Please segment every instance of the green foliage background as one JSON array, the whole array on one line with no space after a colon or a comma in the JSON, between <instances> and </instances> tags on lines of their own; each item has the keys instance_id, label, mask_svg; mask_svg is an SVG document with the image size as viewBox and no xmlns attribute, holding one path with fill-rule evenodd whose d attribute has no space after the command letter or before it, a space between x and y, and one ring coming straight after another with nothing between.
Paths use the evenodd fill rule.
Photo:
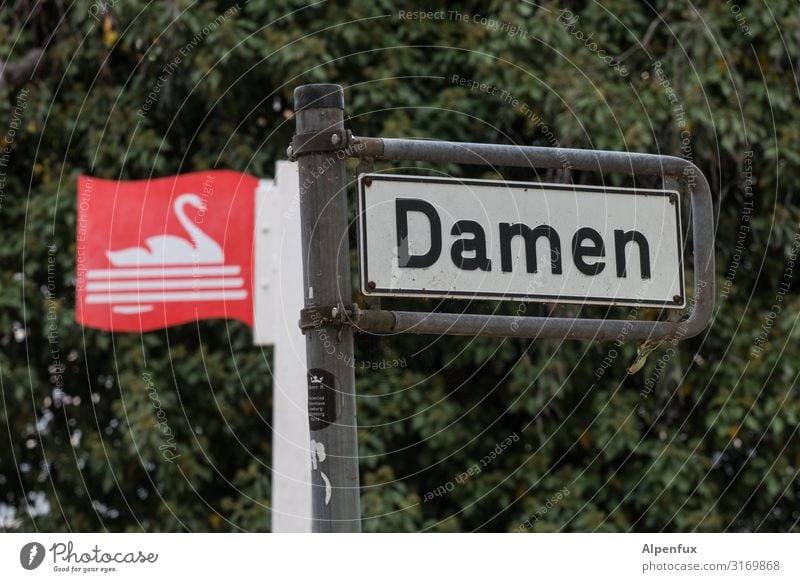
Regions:
<instances>
[{"instance_id":1,"label":"green foliage background","mask_svg":"<svg viewBox=\"0 0 800 582\"><path fill-rule=\"evenodd\" d=\"M682 155L682 128L692 136L688 153L712 183L717 217L718 306L709 333L685 342L661 370L657 352L639 375L625 374L637 347L626 344L599 379L595 376L613 345L490 339L411 337L357 341L358 361L404 358L408 366L357 373L363 526L366 531L592 531L786 531L799 529L798 299L793 289L784 295L762 354L751 349L776 299L798 229L800 204L792 198L799 172L800 113L796 69L800 45L800 13L790 0L740 1L736 15L730 3L616 0L605 2L468 2L424 10L454 10L516 25L525 33L511 35L468 20L399 18L397 4L383 0L319 3L250 1L205 36L167 79L154 107L144 116L136 115L170 60L233 2L28 2L0 6L0 59L11 66L39 47L45 51L32 75L4 77L0 89L0 132L11 152L0 209L0 529L21 531L262 531L268 529L270 488L271 352L252 347L251 330L236 322L207 321L143 335L107 334L74 323L75 186L80 173L115 179L138 179L217 167L271 176L293 133L291 92L299 83L338 82L345 86L351 127L356 134L547 145L609 149ZM182 456L172 465L161 460L156 420L141 374L151 374ZM424 494L455 479L515 432L520 438L476 476L429 502ZM558 20L562 8L580 17L574 26L610 55L625 55L626 76L609 66ZM513 178L588 181L598 177L515 171L503 175ZM752 160L754 208L749 222L744 222L746 160ZM452 75L499 87L494 96L453 84ZM498 177L480 169L453 166L438 169L456 175ZM539 116L533 117L498 98L504 88ZM19 129L11 141L7 133L23 95ZM53 367L54 349L66 366L60 379ZM652 395L642 392L648 377L656 382ZM733 253L742 232L744 248L738 260Z\"/></svg>"}]
</instances>

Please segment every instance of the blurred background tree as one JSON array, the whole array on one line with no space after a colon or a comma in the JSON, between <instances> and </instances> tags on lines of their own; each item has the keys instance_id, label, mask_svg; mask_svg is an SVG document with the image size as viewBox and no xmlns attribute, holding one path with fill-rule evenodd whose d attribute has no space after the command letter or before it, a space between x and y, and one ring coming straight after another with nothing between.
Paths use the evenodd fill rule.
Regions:
<instances>
[{"instance_id":1,"label":"blurred background tree","mask_svg":"<svg viewBox=\"0 0 800 582\"><path fill-rule=\"evenodd\" d=\"M800 13L790 0L690 3L667 1L465 2L458 8L403 7L406 12L441 10L440 17L405 18L393 2L189 2L18 0L1 4L0 23L0 131L3 135L0 192L0 531L263 531L269 528L271 383L270 351L252 347L251 330L237 322L207 321L139 336L82 329L74 323L75 191L78 174L130 180L222 167L268 177L293 135L292 90L301 83L338 82L345 86L350 126L356 134L638 151L688 156L712 183L717 214L718 295L714 323L706 334L683 343L675 356L659 363L658 351L638 375L627 375L636 347L599 344L471 338L398 337L356 341L363 526L366 531L721 531L786 531L798 529L799 403L798 299L793 289L777 298L796 251L800 215L791 184L800 176L800 113L795 55L800 54ZM152 379L181 454L174 464L162 462L144 373ZM506 178L591 182L599 177L563 171L543 174L518 169L502 173ZM455 480L513 434L520 437L463 484ZM434 171L470 177L499 177L486 169L446 166ZM358 362L397 359L405 364L384 370L362 370ZM492 95L457 84L455 76L498 88ZM148 111L138 114L157 85L159 96ZM453 482L452 490L430 499L430 492ZM437 305L417 302L413 308L429 311ZM753 348L764 331L764 351Z\"/></svg>"}]
</instances>

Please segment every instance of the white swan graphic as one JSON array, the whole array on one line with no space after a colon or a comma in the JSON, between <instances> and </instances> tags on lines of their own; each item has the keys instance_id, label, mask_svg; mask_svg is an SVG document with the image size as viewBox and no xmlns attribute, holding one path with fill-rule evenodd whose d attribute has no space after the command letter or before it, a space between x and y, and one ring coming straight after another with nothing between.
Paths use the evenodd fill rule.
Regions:
<instances>
[{"instance_id":1,"label":"white swan graphic","mask_svg":"<svg viewBox=\"0 0 800 582\"><path fill-rule=\"evenodd\" d=\"M174 213L191 239L190 241L178 236L164 235L148 237L144 243L145 247L134 247L113 251L106 251L106 256L114 267L152 265L197 264L223 264L224 256L221 246L204 232L185 215L184 206L189 205L203 211L207 209L199 195L191 193L184 193L177 197L173 205Z\"/></svg>"}]
</instances>

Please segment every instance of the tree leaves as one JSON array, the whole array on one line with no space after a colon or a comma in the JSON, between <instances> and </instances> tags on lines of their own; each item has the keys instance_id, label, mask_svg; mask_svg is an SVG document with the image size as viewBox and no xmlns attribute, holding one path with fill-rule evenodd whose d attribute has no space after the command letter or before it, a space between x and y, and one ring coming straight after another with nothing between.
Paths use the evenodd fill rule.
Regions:
<instances>
[{"instance_id":1,"label":"tree leaves","mask_svg":"<svg viewBox=\"0 0 800 582\"><path fill-rule=\"evenodd\" d=\"M8 68L0 86L0 119L10 119L21 91L28 90L0 201L0 383L0 503L16 509L20 530L207 531L265 530L268 526L271 437L271 352L252 347L250 330L236 322L205 322L137 336L85 330L74 324L75 179L80 172L115 179L139 179L223 166L268 177L294 131L290 113L292 89L305 82L339 82L346 87L350 129L361 135L603 148L682 155L684 130L690 133L691 158L712 181L717 209L718 288L731 281L707 335L681 344L662 372L655 369L665 350L656 351L636 377L624 374L636 348L626 344L599 377L609 345L472 338L408 336L356 339L356 367L365 531L510 531L530 521L524 531L787 530L797 529L798 327L795 273L761 351L753 353L754 342L777 301L800 220L795 198L800 114L791 77L799 42L796 6L785 0L745 13L753 35L745 37L727 5L703 9L675 5L644 47L624 60L631 74L623 78L561 24L555 6L469 2L458 9L468 20L404 21L393 3L248 3L209 32L202 32L231 6L225 2L172 3L171 9L125 0L96 21L87 2L77 2L63 22L41 10L25 28L11 11L0 12L0 54L9 67L28 67L29 56L47 47L33 81ZM581 30L609 54L618 55L638 44L656 14L643 3L620 0L573 9ZM484 470L434 501L423 502L425 493L454 480L512 433L521 436ZM742 163L752 150L754 212L741 257L733 261L747 190ZM447 166L432 169L460 176L549 179L533 171ZM32 520L25 511L29 491L45 491L53 511ZM512 36L472 21L475 14L518 25L528 36ZM499 88L492 96L452 83L453 74ZM165 460L168 439L145 374L151 381L179 458ZM48 251L55 244L54 302L48 301ZM497 96L503 91L526 105L536 119ZM53 374L53 345L58 347L65 370ZM543 513L539 510L562 488L570 491ZM359 362L404 361L378 370ZM162 85L149 111L141 110L160 81ZM563 173L576 182L598 180L596 176ZM404 308L430 310L437 306L417 303Z\"/></svg>"}]
</instances>

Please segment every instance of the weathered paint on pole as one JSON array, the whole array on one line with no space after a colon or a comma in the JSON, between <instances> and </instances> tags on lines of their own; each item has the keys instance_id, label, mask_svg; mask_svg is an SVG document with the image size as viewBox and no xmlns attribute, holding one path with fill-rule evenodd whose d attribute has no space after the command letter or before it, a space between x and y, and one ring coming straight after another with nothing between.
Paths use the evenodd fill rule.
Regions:
<instances>
[{"instance_id":1,"label":"weathered paint on pole","mask_svg":"<svg viewBox=\"0 0 800 582\"><path fill-rule=\"evenodd\" d=\"M336 312L352 302L348 232L345 155L341 152L344 109L343 87L331 84L315 84L296 87L294 94L297 140L313 145L310 153L296 152L299 170L304 292L304 307L323 307ZM360 532L360 517L358 456L353 357L353 332L351 326L331 327L326 320L306 332L312 476L312 530L316 532Z\"/></svg>"}]
</instances>

